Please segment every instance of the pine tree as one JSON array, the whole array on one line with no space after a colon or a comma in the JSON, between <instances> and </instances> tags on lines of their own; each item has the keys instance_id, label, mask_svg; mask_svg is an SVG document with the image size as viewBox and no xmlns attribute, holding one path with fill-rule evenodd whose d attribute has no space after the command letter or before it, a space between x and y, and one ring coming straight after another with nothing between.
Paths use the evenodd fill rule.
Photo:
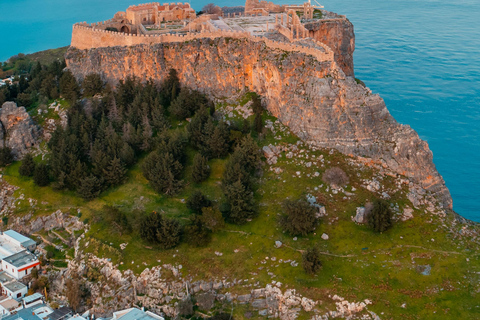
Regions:
<instances>
[{"instance_id":1,"label":"pine tree","mask_svg":"<svg viewBox=\"0 0 480 320\"><path fill-rule=\"evenodd\" d=\"M152 146L152 138L153 132L149 122L148 117L145 116L143 119L143 124L142 143L141 150L144 151L150 151Z\"/></svg>"},{"instance_id":2,"label":"pine tree","mask_svg":"<svg viewBox=\"0 0 480 320\"><path fill-rule=\"evenodd\" d=\"M105 180L108 185L110 185L114 186L119 185L125 180L127 170L120 159L116 157L114 157L110 162L108 166L103 170Z\"/></svg>"},{"instance_id":3,"label":"pine tree","mask_svg":"<svg viewBox=\"0 0 480 320\"><path fill-rule=\"evenodd\" d=\"M254 122L254 126L255 130L257 133L261 133L263 131L264 125L262 117L262 114L255 114Z\"/></svg>"},{"instance_id":4,"label":"pine tree","mask_svg":"<svg viewBox=\"0 0 480 320\"><path fill-rule=\"evenodd\" d=\"M228 153L229 147L228 141L229 137L229 130L224 122L220 122L215 128L208 142L208 146L210 151L211 156L217 158L221 158L225 157Z\"/></svg>"},{"instance_id":5,"label":"pine tree","mask_svg":"<svg viewBox=\"0 0 480 320\"><path fill-rule=\"evenodd\" d=\"M249 189L244 186L240 180L230 185L226 186L224 191L226 199L230 206L230 211L228 215L229 220L236 224L243 224L249 219L253 218L256 214L256 210L254 201L253 192Z\"/></svg>"},{"instance_id":6,"label":"pine tree","mask_svg":"<svg viewBox=\"0 0 480 320\"><path fill-rule=\"evenodd\" d=\"M205 246L209 244L211 240L211 232L205 225L200 217L195 215L191 219L191 223L185 227L185 238L188 243L193 246L197 247L201 247Z\"/></svg>"},{"instance_id":7,"label":"pine tree","mask_svg":"<svg viewBox=\"0 0 480 320\"><path fill-rule=\"evenodd\" d=\"M203 208L211 206L212 204L211 200L210 200L200 191L194 191L188 198L186 202L186 205L188 209L190 209L193 213L197 214L201 214Z\"/></svg>"},{"instance_id":8,"label":"pine tree","mask_svg":"<svg viewBox=\"0 0 480 320\"><path fill-rule=\"evenodd\" d=\"M322 264L320 260L320 252L318 248L317 247L313 247L308 249L307 250L302 256L303 267L306 273L312 275L316 274L320 269L322 266Z\"/></svg>"},{"instance_id":9,"label":"pine tree","mask_svg":"<svg viewBox=\"0 0 480 320\"><path fill-rule=\"evenodd\" d=\"M35 163L33 159L33 156L29 153L24 156L21 164L19 168L19 174L22 176L33 176L35 169Z\"/></svg>"},{"instance_id":10,"label":"pine tree","mask_svg":"<svg viewBox=\"0 0 480 320\"><path fill-rule=\"evenodd\" d=\"M283 204L284 216L281 217L280 222L281 227L282 226L283 230L294 236L305 236L310 233L314 231L318 223L316 216L316 212L315 207L311 206L307 201L303 200L294 201L290 200L286 200Z\"/></svg>"},{"instance_id":11,"label":"pine tree","mask_svg":"<svg viewBox=\"0 0 480 320\"><path fill-rule=\"evenodd\" d=\"M101 79L100 75L96 73L89 73L85 78L82 84L83 91L83 95L86 97L93 96L98 93L102 93L101 92L103 88L103 82Z\"/></svg>"},{"instance_id":12,"label":"pine tree","mask_svg":"<svg viewBox=\"0 0 480 320\"><path fill-rule=\"evenodd\" d=\"M179 180L180 174L183 167L177 160L175 160L171 153L166 153L160 154L157 152L153 152L146 158L142 168L142 170L145 177L150 183L153 189L159 193L164 193L168 195L172 195L180 190L183 184L183 182Z\"/></svg>"},{"instance_id":13,"label":"pine tree","mask_svg":"<svg viewBox=\"0 0 480 320\"><path fill-rule=\"evenodd\" d=\"M100 179L93 175L84 178L80 181L78 189L77 187L77 192L79 196L88 201L93 199L97 197L100 193L102 191L103 179Z\"/></svg>"},{"instance_id":14,"label":"pine tree","mask_svg":"<svg viewBox=\"0 0 480 320\"><path fill-rule=\"evenodd\" d=\"M209 177L210 173L211 170L209 165L208 164L208 159L200 154L198 152L194 157L193 161L192 176L192 180L197 183L199 183L205 180Z\"/></svg>"},{"instance_id":15,"label":"pine tree","mask_svg":"<svg viewBox=\"0 0 480 320\"><path fill-rule=\"evenodd\" d=\"M374 230L378 232L383 232L387 230L392 227L392 221L393 213L388 202L380 199L376 199L373 203L373 207L370 213L368 214L367 219L368 225Z\"/></svg>"},{"instance_id":16,"label":"pine tree","mask_svg":"<svg viewBox=\"0 0 480 320\"><path fill-rule=\"evenodd\" d=\"M63 73L62 77L60 79L60 92L65 99L71 102L75 102L78 99L80 90L75 78L71 72L71 71L67 70L67 71Z\"/></svg>"},{"instance_id":17,"label":"pine tree","mask_svg":"<svg viewBox=\"0 0 480 320\"><path fill-rule=\"evenodd\" d=\"M46 186L48 185L50 181L49 176L49 171L47 165L43 163L40 163L36 165L34 172L33 179L35 184L42 187L42 186Z\"/></svg>"},{"instance_id":18,"label":"pine tree","mask_svg":"<svg viewBox=\"0 0 480 320\"><path fill-rule=\"evenodd\" d=\"M11 163L12 163L13 159L12 149L9 147L5 146L0 148L0 167L3 167Z\"/></svg>"}]
</instances>

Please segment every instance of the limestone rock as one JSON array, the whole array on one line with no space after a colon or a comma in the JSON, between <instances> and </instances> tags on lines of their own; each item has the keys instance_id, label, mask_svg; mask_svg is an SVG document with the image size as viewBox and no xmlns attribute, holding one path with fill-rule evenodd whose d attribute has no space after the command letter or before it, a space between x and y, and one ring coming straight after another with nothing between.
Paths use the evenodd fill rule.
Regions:
<instances>
[{"instance_id":1,"label":"limestone rock","mask_svg":"<svg viewBox=\"0 0 480 320\"><path fill-rule=\"evenodd\" d=\"M40 129L33 121L30 116L26 111L24 107L17 107L16 103L12 102L5 102L0 109L0 123L1 121L0 129L1 133L0 134L1 144L12 148L12 153L15 160L21 159L24 154L27 153L29 148L38 145L40 137Z\"/></svg>"},{"instance_id":2,"label":"limestone rock","mask_svg":"<svg viewBox=\"0 0 480 320\"><path fill-rule=\"evenodd\" d=\"M366 214L365 216L366 211L364 207L357 207L356 210L356 214L354 218L353 219L354 222L361 224L366 223Z\"/></svg>"},{"instance_id":3,"label":"limestone rock","mask_svg":"<svg viewBox=\"0 0 480 320\"><path fill-rule=\"evenodd\" d=\"M213 96L232 96L242 90L254 91L261 95L266 108L304 141L317 147L336 149L344 154L369 158L367 162L380 167L387 167L394 172L405 176L436 196L444 208L452 208L452 199L443 179L434 166L432 153L427 145L410 126L398 124L388 111L383 100L368 89L356 83L351 71L347 68L348 62L341 63L340 59L350 60L348 54L353 52L353 36L340 36L347 26L339 26L337 36L331 38L332 43L348 39L335 54L335 61L327 60L321 61L309 54L270 48L265 42L246 39L204 38L183 43L177 42L125 47L107 47L85 50L70 47L66 56L67 66L80 81L90 72L99 72L103 79L113 84L129 75L134 75L143 79L151 78L160 81L166 78L169 68L176 68L182 84Z\"/></svg>"},{"instance_id":4,"label":"limestone rock","mask_svg":"<svg viewBox=\"0 0 480 320\"><path fill-rule=\"evenodd\" d=\"M323 240L328 240L329 238L329 236L325 233L323 233L321 237Z\"/></svg>"}]
</instances>

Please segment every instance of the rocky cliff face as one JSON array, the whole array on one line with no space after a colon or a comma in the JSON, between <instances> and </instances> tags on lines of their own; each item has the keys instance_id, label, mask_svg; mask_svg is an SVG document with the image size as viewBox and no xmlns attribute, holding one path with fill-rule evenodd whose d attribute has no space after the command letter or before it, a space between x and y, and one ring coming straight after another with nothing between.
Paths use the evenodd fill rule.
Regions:
<instances>
[{"instance_id":1,"label":"rocky cliff face","mask_svg":"<svg viewBox=\"0 0 480 320\"><path fill-rule=\"evenodd\" d=\"M7 146L11 148L14 159L19 160L24 154L28 152L28 149L38 144L40 136L40 129L33 121L30 116L26 111L24 107L17 107L16 103L12 102L5 102L0 109L0 144L3 146Z\"/></svg>"},{"instance_id":2,"label":"rocky cliff face","mask_svg":"<svg viewBox=\"0 0 480 320\"><path fill-rule=\"evenodd\" d=\"M355 49L355 37L353 24L347 19L331 19L327 20L320 20L305 24L305 28L310 32L309 36L329 46L335 52L335 60L347 76L354 76L353 53Z\"/></svg>"},{"instance_id":3,"label":"rocky cliff face","mask_svg":"<svg viewBox=\"0 0 480 320\"><path fill-rule=\"evenodd\" d=\"M170 68L177 69L182 84L217 97L227 97L245 89L254 91L261 95L266 108L304 140L319 147L334 148L346 154L370 158L376 163L390 168L395 172L406 176L437 196L445 208L452 206L450 194L432 161L432 154L427 145L410 127L398 124L387 110L384 101L377 95L371 94L370 90L356 83L352 77L347 77L335 62L317 60L310 55L268 48L263 42L251 42L246 39L217 38L196 40L182 43L175 43L80 50L71 47L66 55L67 67L81 80L90 72L99 72L106 81L115 82L132 74L142 79L152 78L158 80L165 78Z\"/></svg>"}]
</instances>

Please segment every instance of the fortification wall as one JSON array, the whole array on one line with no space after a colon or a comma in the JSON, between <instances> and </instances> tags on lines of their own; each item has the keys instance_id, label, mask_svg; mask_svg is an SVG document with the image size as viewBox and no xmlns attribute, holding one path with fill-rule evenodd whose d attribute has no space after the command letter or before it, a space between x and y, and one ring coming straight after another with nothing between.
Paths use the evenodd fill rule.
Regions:
<instances>
[{"instance_id":1,"label":"fortification wall","mask_svg":"<svg viewBox=\"0 0 480 320\"><path fill-rule=\"evenodd\" d=\"M167 77L170 68L177 69L182 85L197 89L212 96L227 97L244 90L254 91L261 95L268 110L305 141L317 146L337 149L346 154L370 157L373 161L406 176L438 196L445 207L451 206L451 198L442 178L436 171L428 145L409 127L398 124L389 113L382 99L357 83L353 78L347 77L332 58L331 53L328 59L317 58L318 49L310 51L300 45L273 42L239 33L233 33L228 37L223 33L185 37L171 36L163 38L165 42L149 45L107 47L81 50L71 46L66 55L67 66L80 81L88 74L94 72L99 73L104 79L114 83L132 74L142 80L151 79L161 81ZM142 37L129 37L134 40Z\"/></svg>"},{"instance_id":2,"label":"fortification wall","mask_svg":"<svg viewBox=\"0 0 480 320\"><path fill-rule=\"evenodd\" d=\"M302 53L314 56L319 61L334 61L334 52L324 44L319 42L313 43L318 47L306 47L298 44L281 42L272 40L262 37L254 37L249 32L235 31L213 31L205 30L205 32L195 33L187 33L183 35L173 34L152 35L136 34L128 34L103 30L95 28L91 25L83 24L77 24L73 26L71 46L81 50L105 47L128 46L132 46L144 44L149 45L167 43L176 43L190 41L198 39L234 38L235 39L245 38L253 42L264 42L269 48Z\"/></svg>"}]
</instances>

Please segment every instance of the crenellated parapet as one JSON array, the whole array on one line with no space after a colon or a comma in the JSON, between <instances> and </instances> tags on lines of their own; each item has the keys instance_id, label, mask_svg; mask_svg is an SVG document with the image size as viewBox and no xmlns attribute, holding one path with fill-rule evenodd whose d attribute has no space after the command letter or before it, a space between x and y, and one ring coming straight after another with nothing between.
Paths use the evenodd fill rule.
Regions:
<instances>
[{"instance_id":1,"label":"crenellated parapet","mask_svg":"<svg viewBox=\"0 0 480 320\"><path fill-rule=\"evenodd\" d=\"M327 45L315 40L310 40L309 46L295 42L286 42L273 40L260 36L253 36L250 32L244 31L225 31L221 30L211 31L206 29L201 32L194 32L158 34L130 34L117 32L96 28L100 24L91 24L82 23L73 25L72 41L71 46L80 49L89 49L105 47L128 46L132 46L145 44L150 45L164 43L175 43L207 38L213 39L220 38L233 38L237 39L244 38L254 42L264 42L269 48L287 51L304 53L313 56L319 61L334 61L334 53Z\"/></svg>"}]
</instances>

